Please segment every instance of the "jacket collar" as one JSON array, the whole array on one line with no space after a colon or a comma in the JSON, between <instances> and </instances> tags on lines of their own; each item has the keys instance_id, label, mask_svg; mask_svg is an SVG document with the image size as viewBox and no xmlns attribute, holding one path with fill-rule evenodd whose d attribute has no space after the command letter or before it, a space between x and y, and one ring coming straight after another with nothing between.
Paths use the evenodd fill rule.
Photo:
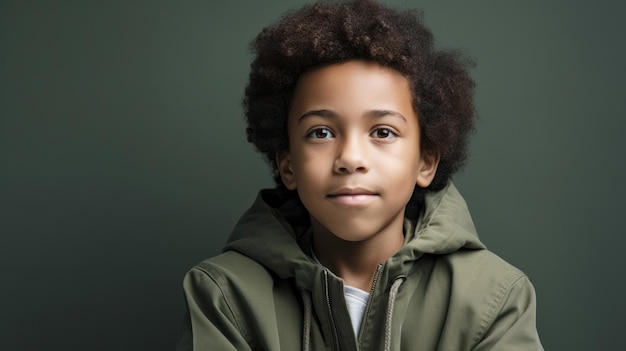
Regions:
<instances>
[{"instance_id":1,"label":"jacket collar","mask_svg":"<svg viewBox=\"0 0 626 351\"><path fill-rule=\"evenodd\" d=\"M262 190L251 207L246 211L237 224L227 242L224 251L236 251L258 262L283 279L294 278L299 282L311 282L323 268L315 263L308 254L311 241L310 224L307 212L297 200L281 202L275 190ZM464 249L482 249L486 247L480 242L466 204L454 185L450 182L444 189L436 192L430 192L425 195L424 203L417 221L406 220L405 225L406 244L384 264L392 277L407 274L415 262L424 254L444 254Z\"/></svg>"}]
</instances>

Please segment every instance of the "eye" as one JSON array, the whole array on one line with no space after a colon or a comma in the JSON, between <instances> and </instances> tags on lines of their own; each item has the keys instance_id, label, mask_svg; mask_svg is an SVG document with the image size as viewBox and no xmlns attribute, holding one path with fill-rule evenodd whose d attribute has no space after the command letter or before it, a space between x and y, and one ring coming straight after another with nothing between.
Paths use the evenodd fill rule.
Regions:
<instances>
[{"instance_id":1,"label":"eye","mask_svg":"<svg viewBox=\"0 0 626 351\"><path fill-rule=\"evenodd\" d=\"M397 136L398 135L391 130L392 129L382 127L381 128L377 128L370 134L372 138L383 139L391 139Z\"/></svg>"},{"instance_id":2,"label":"eye","mask_svg":"<svg viewBox=\"0 0 626 351\"><path fill-rule=\"evenodd\" d=\"M334 134L327 128L321 127L313 130L309 132L310 133L306 136L309 138L316 139L323 139L334 138Z\"/></svg>"}]
</instances>

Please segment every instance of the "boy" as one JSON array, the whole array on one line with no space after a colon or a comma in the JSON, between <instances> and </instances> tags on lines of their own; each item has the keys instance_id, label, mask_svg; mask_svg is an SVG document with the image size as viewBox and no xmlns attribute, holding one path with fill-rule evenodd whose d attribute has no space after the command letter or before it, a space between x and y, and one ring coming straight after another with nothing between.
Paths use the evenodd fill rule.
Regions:
<instances>
[{"instance_id":1,"label":"boy","mask_svg":"<svg viewBox=\"0 0 626 351\"><path fill-rule=\"evenodd\" d=\"M535 326L535 299L533 287L524 274L488 251L478 238L464 201L449 180L465 159L468 135L473 130L474 112L472 97L473 83L467 72L467 63L455 52L434 50L431 34L412 12L394 11L372 1L314 4L287 15L278 23L263 30L252 44L255 55L244 102L248 124L247 137L273 166L277 189L261 191L253 206L241 217L222 254L198 264L185 276L184 287L188 310L178 350L542 350Z\"/></svg>"}]
</instances>

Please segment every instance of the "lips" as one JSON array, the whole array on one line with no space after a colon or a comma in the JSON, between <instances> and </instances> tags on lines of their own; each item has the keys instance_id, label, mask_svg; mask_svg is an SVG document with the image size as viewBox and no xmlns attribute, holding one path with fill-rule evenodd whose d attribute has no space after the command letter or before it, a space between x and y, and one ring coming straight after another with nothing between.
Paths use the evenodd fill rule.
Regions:
<instances>
[{"instance_id":1,"label":"lips","mask_svg":"<svg viewBox=\"0 0 626 351\"><path fill-rule=\"evenodd\" d=\"M364 188L343 188L332 192L326 197L330 200L339 204L351 206L361 206L368 205L378 197L378 193Z\"/></svg>"}]
</instances>

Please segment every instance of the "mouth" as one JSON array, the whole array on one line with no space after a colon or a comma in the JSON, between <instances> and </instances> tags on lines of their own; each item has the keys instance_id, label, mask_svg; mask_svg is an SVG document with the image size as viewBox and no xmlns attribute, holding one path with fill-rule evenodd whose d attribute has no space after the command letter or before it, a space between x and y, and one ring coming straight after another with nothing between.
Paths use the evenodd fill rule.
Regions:
<instances>
[{"instance_id":1,"label":"mouth","mask_svg":"<svg viewBox=\"0 0 626 351\"><path fill-rule=\"evenodd\" d=\"M370 204L373 201L380 195L373 191L367 189L361 188L342 188L327 195L327 198L339 204L353 206L362 206Z\"/></svg>"}]
</instances>

